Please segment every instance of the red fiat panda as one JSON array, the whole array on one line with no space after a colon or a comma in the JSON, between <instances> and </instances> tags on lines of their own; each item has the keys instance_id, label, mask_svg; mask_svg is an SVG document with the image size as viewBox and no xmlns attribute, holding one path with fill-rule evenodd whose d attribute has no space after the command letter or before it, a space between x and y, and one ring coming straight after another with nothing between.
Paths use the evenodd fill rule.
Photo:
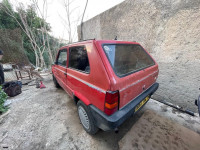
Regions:
<instances>
[{"instance_id":1,"label":"red fiat panda","mask_svg":"<svg viewBox=\"0 0 200 150\"><path fill-rule=\"evenodd\" d=\"M53 80L56 87L60 86L73 98L76 103L79 117L84 129L91 134L95 134L99 128L105 131L116 129L120 125L129 117L141 109L151 96L157 89L159 85L156 81L158 74L158 65L150 55L139 43L133 42L110 40L89 40L68 45L61 48L58 52L55 64L52 66Z\"/></svg>"}]
</instances>

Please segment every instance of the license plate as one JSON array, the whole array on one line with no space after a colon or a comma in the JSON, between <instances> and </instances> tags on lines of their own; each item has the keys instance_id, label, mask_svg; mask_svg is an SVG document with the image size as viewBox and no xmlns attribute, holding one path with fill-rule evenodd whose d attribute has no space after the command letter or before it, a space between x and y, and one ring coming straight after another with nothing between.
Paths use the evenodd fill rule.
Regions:
<instances>
[{"instance_id":1,"label":"license plate","mask_svg":"<svg viewBox=\"0 0 200 150\"><path fill-rule=\"evenodd\" d=\"M138 104L135 108L135 112L139 110L149 99L149 96L148 96Z\"/></svg>"}]
</instances>

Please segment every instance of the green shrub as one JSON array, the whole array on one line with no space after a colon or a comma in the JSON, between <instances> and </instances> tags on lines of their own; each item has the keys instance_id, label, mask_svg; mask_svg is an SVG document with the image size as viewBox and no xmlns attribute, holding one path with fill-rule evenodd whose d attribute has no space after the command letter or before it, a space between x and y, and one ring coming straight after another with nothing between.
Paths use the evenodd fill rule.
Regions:
<instances>
[{"instance_id":1,"label":"green shrub","mask_svg":"<svg viewBox=\"0 0 200 150\"><path fill-rule=\"evenodd\" d=\"M1 86L0 87L0 114L1 114L7 111L8 107L4 107L4 103L6 100L8 96L7 95L3 90Z\"/></svg>"}]
</instances>

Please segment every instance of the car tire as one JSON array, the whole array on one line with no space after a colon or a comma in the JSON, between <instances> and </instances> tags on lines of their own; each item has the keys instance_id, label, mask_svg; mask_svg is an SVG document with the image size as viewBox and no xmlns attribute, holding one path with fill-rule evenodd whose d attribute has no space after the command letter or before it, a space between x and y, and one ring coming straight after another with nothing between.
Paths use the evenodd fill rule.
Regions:
<instances>
[{"instance_id":1,"label":"car tire","mask_svg":"<svg viewBox=\"0 0 200 150\"><path fill-rule=\"evenodd\" d=\"M200 94L197 101L198 108L199 118L200 116Z\"/></svg>"},{"instance_id":2,"label":"car tire","mask_svg":"<svg viewBox=\"0 0 200 150\"><path fill-rule=\"evenodd\" d=\"M60 88L60 86L55 77L54 76L53 74L53 81L56 88Z\"/></svg>"},{"instance_id":3,"label":"car tire","mask_svg":"<svg viewBox=\"0 0 200 150\"><path fill-rule=\"evenodd\" d=\"M79 100L77 104L77 107L79 118L84 129L87 133L94 135L99 130L97 126L95 125L93 117L90 111L86 105L81 101Z\"/></svg>"}]
</instances>

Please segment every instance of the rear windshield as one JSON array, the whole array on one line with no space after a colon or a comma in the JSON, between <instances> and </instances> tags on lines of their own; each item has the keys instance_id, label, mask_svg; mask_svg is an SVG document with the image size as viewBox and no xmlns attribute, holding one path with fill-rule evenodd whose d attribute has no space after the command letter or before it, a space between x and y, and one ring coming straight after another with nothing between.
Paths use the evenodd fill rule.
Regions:
<instances>
[{"instance_id":1,"label":"rear windshield","mask_svg":"<svg viewBox=\"0 0 200 150\"><path fill-rule=\"evenodd\" d=\"M116 75L120 77L122 77L128 75L132 73L146 68L151 66L155 64L153 60L152 59L140 45L136 44L104 44L103 47L104 50Z\"/></svg>"}]
</instances>

